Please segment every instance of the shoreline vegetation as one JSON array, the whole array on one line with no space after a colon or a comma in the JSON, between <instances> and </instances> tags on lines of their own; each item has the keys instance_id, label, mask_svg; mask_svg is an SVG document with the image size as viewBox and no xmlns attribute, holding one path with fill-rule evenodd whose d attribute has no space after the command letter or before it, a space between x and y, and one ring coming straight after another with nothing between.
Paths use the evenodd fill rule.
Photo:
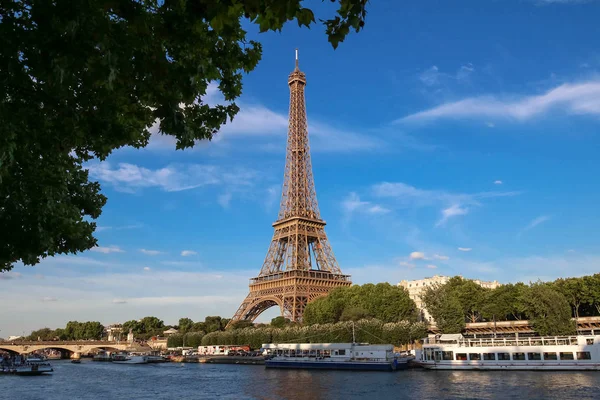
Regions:
<instances>
[{"instance_id":1,"label":"shoreline vegetation","mask_svg":"<svg viewBox=\"0 0 600 400\"><path fill-rule=\"evenodd\" d=\"M378 283L339 288L307 305L302 324L291 322L283 317L276 317L268 324L237 321L230 329L225 329L229 319L213 316L207 316L203 322L195 322L189 318L181 318L176 325L166 325L159 318L151 316L123 323L120 340L124 340L130 329L138 341L162 336L165 329L174 328L180 332L167 338L168 347L196 347L200 345L245 345L259 346L263 343L280 342L352 342L352 322L355 328L357 342L386 343L397 345L408 344L427 335L429 322L418 322L423 316L405 289L386 283ZM600 315L600 273L576 278L563 278L550 282L504 284L495 289L486 289L470 280L455 276L445 284L427 286L422 295L422 299L438 329L444 333L463 333L467 322L480 322L529 320L539 335L569 335L577 332L573 318ZM47 341L56 340L99 340L106 336L102 323L94 321L83 322L71 321L63 328L56 329L44 328L32 332L26 339Z\"/></svg>"}]
</instances>

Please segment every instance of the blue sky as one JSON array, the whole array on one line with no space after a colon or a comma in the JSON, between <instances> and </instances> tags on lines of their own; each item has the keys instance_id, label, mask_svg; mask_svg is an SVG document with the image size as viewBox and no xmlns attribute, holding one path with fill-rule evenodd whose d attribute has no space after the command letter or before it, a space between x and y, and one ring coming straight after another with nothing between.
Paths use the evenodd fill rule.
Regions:
<instances>
[{"instance_id":1,"label":"blue sky","mask_svg":"<svg viewBox=\"0 0 600 400\"><path fill-rule=\"evenodd\" d=\"M98 222L99 247L79 255L50 258L35 267L20 267L0 276L3 305L0 309L0 337L45 326L60 327L70 320L99 320L106 324L155 315L172 324L184 315L198 321L208 315L231 316L248 291L248 279L259 272L272 234L271 224L277 216L284 164L288 100L287 76L294 66L294 48L300 48L300 66L308 78L306 93L313 166L319 204L329 237L341 268L358 283L414 279L439 274L508 282L547 279L599 272L598 236L600 192L596 177L600 170L599 151L600 94L599 1L439 1L428 0L400 5L392 1L371 1L365 31L351 35L334 52L319 25L307 31L289 23L282 33L250 34L264 43L263 59L255 71L245 78L240 114L214 140L185 151L176 151L170 139L157 134L145 150L121 149L103 163L90 164L91 175L100 181L109 200ZM222 100L212 87L206 99L214 104ZM315 2L318 17L331 6ZM272 309L260 318L265 321L278 313Z\"/></svg>"}]
</instances>

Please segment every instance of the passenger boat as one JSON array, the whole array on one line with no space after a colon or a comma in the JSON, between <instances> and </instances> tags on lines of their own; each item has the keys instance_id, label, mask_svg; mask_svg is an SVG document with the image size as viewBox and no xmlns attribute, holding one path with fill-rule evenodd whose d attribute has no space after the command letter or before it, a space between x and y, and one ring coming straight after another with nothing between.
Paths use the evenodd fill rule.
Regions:
<instances>
[{"instance_id":1,"label":"passenger boat","mask_svg":"<svg viewBox=\"0 0 600 400\"><path fill-rule=\"evenodd\" d=\"M108 362L112 361L110 353L103 350L100 350L97 354L93 356L92 360L95 361L101 361Z\"/></svg>"},{"instance_id":2,"label":"passenger boat","mask_svg":"<svg viewBox=\"0 0 600 400\"><path fill-rule=\"evenodd\" d=\"M45 374L49 374L53 372L52 366L41 358L35 357L30 357L23 361L21 359L18 355L13 366L9 368L8 372L18 375L25 376L35 376Z\"/></svg>"},{"instance_id":3,"label":"passenger boat","mask_svg":"<svg viewBox=\"0 0 600 400\"><path fill-rule=\"evenodd\" d=\"M408 364L406 359L400 359L394 356L392 345L373 345L357 343L322 343L300 344L263 344L262 347L265 358L265 367L270 368L319 369L350 370L366 370L393 371L407 368Z\"/></svg>"},{"instance_id":4,"label":"passenger boat","mask_svg":"<svg viewBox=\"0 0 600 400\"><path fill-rule=\"evenodd\" d=\"M421 350L416 351L416 361L425 368L432 369L461 370L600 370L600 336L535 337L468 339L459 334L445 335L425 339Z\"/></svg>"},{"instance_id":5,"label":"passenger boat","mask_svg":"<svg viewBox=\"0 0 600 400\"><path fill-rule=\"evenodd\" d=\"M123 358L125 359L113 359L113 363L118 364L147 364L148 362L148 356L144 355L129 355L125 357Z\"/></svg>"}]
</instances>

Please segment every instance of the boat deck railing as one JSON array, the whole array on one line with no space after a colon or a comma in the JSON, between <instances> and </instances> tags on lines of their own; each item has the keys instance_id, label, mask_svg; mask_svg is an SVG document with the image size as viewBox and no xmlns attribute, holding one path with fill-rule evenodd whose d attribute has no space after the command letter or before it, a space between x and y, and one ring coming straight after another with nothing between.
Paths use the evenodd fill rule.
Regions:
<instances>
[{"instance_id":1,"label":"boat deck railing","mask_svg":"<svg viewBox=\"0 0 600 400\"><path fill-rule=\"evenodd\" d=\"M561 337L557 336L555 337L537 337L515 338L492 338L470 339L463 339L448 341L441 340L433 338L426 338L424 344L429 344L452 345L459 347L488 347L511 346L543 346L578 345L578 336L567 336Z\"/></svg>"}]
</instances>

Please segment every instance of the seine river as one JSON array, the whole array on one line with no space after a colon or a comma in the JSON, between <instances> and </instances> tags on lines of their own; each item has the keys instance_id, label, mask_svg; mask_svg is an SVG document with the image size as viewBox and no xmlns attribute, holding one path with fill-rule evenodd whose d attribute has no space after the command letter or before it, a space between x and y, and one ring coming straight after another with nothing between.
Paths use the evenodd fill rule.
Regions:
<instances>
[{"instance_id":1,"label":"seine river","mask_svg":"<svg viewBox=\"0 0 600 400\"><path fill-rule=\"evenodd\" d=\"M0 399L38 400L91 399L97 400L182 399L367 399L534 399L580 400L600 398L600 372L512 372L508 371L488 372L465 371L459 372L414 370L394 372L310 371L280 370L267 370L262 366L220 365L208 364L183 364L119 365L85 360L80 364L72 364L68 361L53 361L55 371L52 376L25 377L11 376L0 376Z\"/></svg>"}]
</instances>

